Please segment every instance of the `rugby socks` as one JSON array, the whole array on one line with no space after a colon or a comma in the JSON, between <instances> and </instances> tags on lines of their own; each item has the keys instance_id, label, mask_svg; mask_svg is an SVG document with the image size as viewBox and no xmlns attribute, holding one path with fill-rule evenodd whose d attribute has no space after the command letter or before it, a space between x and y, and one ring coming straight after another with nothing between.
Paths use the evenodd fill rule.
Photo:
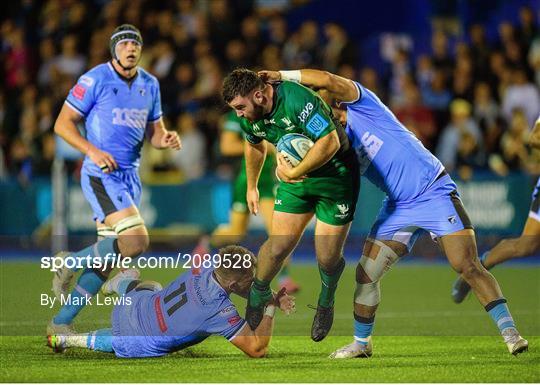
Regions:
<instances>
[{"instance_id":1,"label":"rugby socks","mask_svg":"<svg viewBox=\"0 0 540 385\"><path fill-rule=\"evenodd\" d=\"M113 353L114 351L112 347L112 329L108 328L109 329L101 329L88 333L86 340L85 346L89 349L97 351Z\"/></svg>"},{"instance_id":2,"label":"rugby socks","mask_svg":"<svg viewBox=\"0 0 540 385\"><path fill-rule=\"evenodd\" d=\"M272 298L272 292L270 288L270 281L260 280L255 278L250 291L248 301L248 305L253 308L261 308L265 306Z\"/></svg>"},{"instance_id":3,"label":"rugby socks","mask_svg":"<svg viewBox=\"0 0 540 385\"><path fill-rule=\"evenodd\" d=\"M358 344L364 345L364 346L368 344L368 339L372 334L374 324L374 320L375 316L369 318L361 317L354 313L354 341Z\"/></svg>"},{"instance_id":4,"label":"rugby socks","mask_svg":"<svg viewBox=\"0 0 540 385\"><path fill-rule=\"evenodd\" d=\"M62 307L57 315L52 321L56 324L71 324L76 315L85 307L88 302L89 305L91 299L99 290L106 279L106 278L92 269L87 268L83 271L70 295L66 297L61 301Z\"/></svg>"},{"instance_id":5,"label":"rugby socks","mask_svg":"<svg viewBox=\"0 0 540 385\"><path fill-rule=\"evenodd\" d=\"M489 314L493 321L494 321L500 332L502 334L505 329L512 328L516 328L514 321L510 313L508 308L506 299L501 298L488 303L485 307L485 309Z\"/></svg>"},{"instance_id":6,"label":"rugby socks","mask_svg":"<svg viewBox=\"0 0 540 385\"><path fill-rule=\"evenodd\" d=\"M73 253L69 256L77 258L85 258L90 257L90 264L94 258L99 258L102 262L106 256L112 257L114 252L114 256L117 257L121 254L118 246L117 239L112 237L107 237L95 243L88 247L77 252ZM70 270L76 272L80 269L76 266ZM80 265L87 265L87 261L83 261ZM113 263L112 259L108 263L110 267Z\"/></svg>"},{"instance_id":7,"label":"rugby socks","mask_svg":"<svg viewBox=\"0 0 540 385\"><path fill-rule=\"evenodd\" d=\"M334 302L334 298L338 283L345 266L345 261L342 257L332 272L326 272L319 264L319 271L321 279L321 291L319 297L318 304L319 306L328 308L333 306Z\"/></svg>"}]
</instances>

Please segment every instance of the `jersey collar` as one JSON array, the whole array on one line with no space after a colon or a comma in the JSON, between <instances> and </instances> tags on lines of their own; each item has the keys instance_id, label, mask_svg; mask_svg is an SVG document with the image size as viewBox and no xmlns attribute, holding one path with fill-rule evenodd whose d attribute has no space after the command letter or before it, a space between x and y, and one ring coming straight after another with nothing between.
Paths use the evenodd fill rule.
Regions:
<instances>
[{"instance_id":1,"label":"jersey collar","mask_svg":"<svg viewBox=\"0 0 540 385\"><path fill-rule=\"evenodd\" d=\"M125 82L126 82L130 87L137 78L139 74L139 70L137 67L137 70L135 74L132 78L128 78L119 73L113 66L111 61L109 61L108 64L109 67L113 74L114 74L119 77L119 78Z\"/></svg>"}]
</instances>

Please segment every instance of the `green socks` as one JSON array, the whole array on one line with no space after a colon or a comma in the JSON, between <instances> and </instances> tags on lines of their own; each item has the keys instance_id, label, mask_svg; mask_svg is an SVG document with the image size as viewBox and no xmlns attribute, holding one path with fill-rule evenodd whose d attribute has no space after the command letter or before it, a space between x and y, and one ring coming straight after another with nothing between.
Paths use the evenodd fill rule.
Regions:
<instances>
[{"instance_id":1,"label":"green socks","mask_svg":"<svg viewBox=\"0 0 540 385\"><path fill-rule=\"evenodd\" d=\"M255 278L250 291L248 301L248 305L253 308L261 308L265 306L272 298L272 292L270 288L270 282L262 280Z\"/></svg>"},{"instance_id":2,"label":"green socks","mask_svg":"<svg viewBox=\"0 0 540 385\"><path fill-rule=\"evenodd\" d=\"M328 308L334 305L334 298L338 283L345 266L345 261L342 257L332 272L327 272L322 269L319 264L319 271L321 279L321 291L319 297L318 304L319 306Z\"/></svg>"}]
</instances>

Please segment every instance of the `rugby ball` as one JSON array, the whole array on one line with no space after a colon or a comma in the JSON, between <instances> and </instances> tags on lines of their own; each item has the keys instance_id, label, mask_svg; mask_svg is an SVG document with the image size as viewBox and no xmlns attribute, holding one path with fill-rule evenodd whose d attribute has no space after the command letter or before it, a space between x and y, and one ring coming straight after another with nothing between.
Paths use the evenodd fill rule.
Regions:
<instances>
[{"instance_id":1,"label":"rugby ball","mask_svg":"<svg viewBox=\"0 0 540 385\"><path fill-rule=\"evenodd\" d=\"M301 134L293 133L288 134L280 138L276 146L277 152L283 155L290 163L295 168L303 159L314 144L314 142L306 136Z\"/></svg>"}]
</instances>

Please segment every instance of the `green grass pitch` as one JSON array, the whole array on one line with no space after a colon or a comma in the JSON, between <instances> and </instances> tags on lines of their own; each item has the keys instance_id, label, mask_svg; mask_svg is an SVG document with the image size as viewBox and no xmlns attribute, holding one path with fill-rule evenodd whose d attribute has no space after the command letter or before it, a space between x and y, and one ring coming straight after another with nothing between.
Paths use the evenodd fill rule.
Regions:
<instances>
[{"instance_id":1,"label":"green grass pitch","mask_svg":"<svg viewBox=\"0 0 540 385\"><path fill-rule=\"evenodd\" d=\"M4 261L0 266L1 297L0 322L1 378L3 382L540 382L540 268L536 266L502 266L493 271L509 301L510 308L523 336L529 339L530 351L515 358L510 355L487 314L472 296L459 306L451 302L449 292L455 275L447 265L398 264L383 280L382 303L377 315L374 333L374 355L371 359L331 360L326 357L335 349L351 341L352 323L351 303L354 284L354 268L351 264L345 271L338 291L334 326L330 335L320 343L311 342L309 335L313 313L306 305L316 303L319 281L315 265L294 265L291 270L294 276L302 285L302 290L297 296L297 313L289 317L279 314L276 318L276 329L268 357L260 360L249 359L222 338L211 338L198 345L163 358L126 360L116 358L112 355L77 349L54 355L45 345L45 326L55 310L40 306L40 294L49 292L51 274L40 269L37 263L19 263ZM110 306L95 306L83 310L75 325L82 332L109 326ZM168 283L177 272L170 270L144 270L143 277ZM246 306L237 298L241 310Z\"/></svg>"}]
</instances>

